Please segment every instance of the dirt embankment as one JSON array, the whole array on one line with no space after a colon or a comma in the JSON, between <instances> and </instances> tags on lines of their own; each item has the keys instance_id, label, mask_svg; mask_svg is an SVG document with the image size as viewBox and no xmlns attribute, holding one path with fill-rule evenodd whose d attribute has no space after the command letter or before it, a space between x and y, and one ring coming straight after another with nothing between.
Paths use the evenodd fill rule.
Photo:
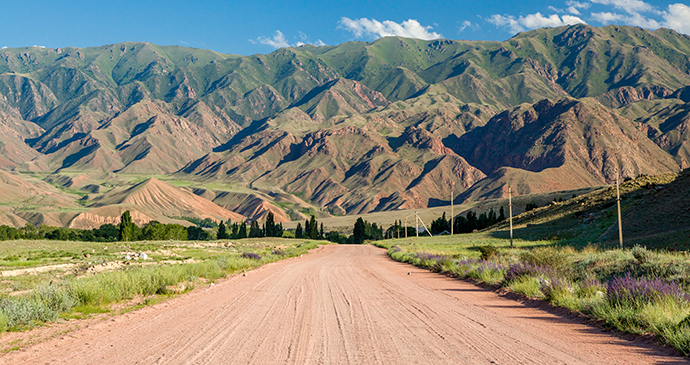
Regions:
<instances>
[{"instance_id":1,"label":"dirt embankment","mask_svg":"<svg viewBox=\"0 0 690 365\"><path fill-rule=\"evenodd\" d=\"M370 246L327 246L302 257L267 265L246 274L232 277L204 290L198 290L166 302L107 320L1 357L0 363L9 364L278 364L429 364L662 364L687 363L685 358L669 356L670 352L649 344L625 340L602 332L598 329L502 297L491 291L389 260L383 250Z\"/></svg>"}]
</instances>

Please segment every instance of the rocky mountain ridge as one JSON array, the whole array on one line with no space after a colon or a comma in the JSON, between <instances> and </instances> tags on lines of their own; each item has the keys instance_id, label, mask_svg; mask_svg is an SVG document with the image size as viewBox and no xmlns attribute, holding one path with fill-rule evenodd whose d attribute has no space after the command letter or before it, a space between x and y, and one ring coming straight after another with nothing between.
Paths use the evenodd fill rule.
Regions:
<instances>
[{"instance_id":1,"label":"rocky mountain ridge","mask_svg":"<svg viewBox=\"0 0 690 365\"><path fill-rule=\"evenodd\" d=\"M611 183L620 170L621 177L676 172L689 165L690 37L663 28L653 32L634 27L577 25L524 32L504 42L428 41L390 37L369 43L351 42L336 46L283 48L267 55L240 56L220 54L212 51L146 43L122 43L93 48L44 49L33 47L0 51L0 168L46 177L52 184L89 193L86 205L96 202L114 179L123 189L141 181L117 176L152 176L185 181L197 191L224 197L222 206L259 219L270 211L284 219L301 219L307 214L352 214L446 204L451 186L461 201L503 196L509 183L520 194L572 189ZM87 174L91 183L70 188L64 180Z\"/></svg>"}]
</instances>

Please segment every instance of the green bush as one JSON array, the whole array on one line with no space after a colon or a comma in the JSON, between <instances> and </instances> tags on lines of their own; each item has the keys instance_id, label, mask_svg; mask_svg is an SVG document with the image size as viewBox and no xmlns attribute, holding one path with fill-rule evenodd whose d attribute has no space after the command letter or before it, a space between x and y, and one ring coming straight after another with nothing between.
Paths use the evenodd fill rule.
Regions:
<instances>
[{"instance_id":1,"label":"green bush","mask_svg":"<svg viewBox=\"0 0 690 365\"><path fill-rule=\"evenodd\" d=\"M479 248L481 255L481 259L484 260L491 260L497 257L499 253L497 248L495 246L491 245L487 245L483 246L479 246Z\"/></svg>"},{"instance_id":2,"label":"green bush","mask_svg":"<svg viewBox=\"0 0 690 365\"><path fill-rule=\"evenodd\" d=\"M8 320L4 313L5 312L0 311L0 333L2 333L8 330Z\"/></svg>"},{"instance_id":3,"label":"green bush","mask_svg":"<svg viewBox=\"0 0 690 365\"><path fill-rule=\"evenodd\" d=\"M533 248L535 249L521 251L519 254L520 261L530 264L543 267L550 267L559 272L562 273L569 270L571 262L570 255L572 253L572 249L568 248L545 247Z\"/></svg>"},{"instance_id":4,"label":"green bush","mask_svg":"<svg viewBox=\"0 0 690 365\"><path fill-rule=\"evenodd\" d=\"M8 329L35 324L36 323L52 321L58 317L58 313L52 310L43 303L30 297L20 297L16 298L6 298L0 301L0 311L6 319Z\"/></svg>"}]
</instances>

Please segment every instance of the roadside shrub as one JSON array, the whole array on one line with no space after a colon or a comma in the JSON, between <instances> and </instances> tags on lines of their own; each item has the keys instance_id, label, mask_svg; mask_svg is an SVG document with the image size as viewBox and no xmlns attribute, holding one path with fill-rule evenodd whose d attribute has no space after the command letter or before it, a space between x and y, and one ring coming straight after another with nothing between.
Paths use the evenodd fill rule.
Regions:
<instances>
[{"instance_id":1,"label":"roadside shrub","mask_svg":"<svg viewBox=\"0 0 690 365\"><path fill-rule=\"evenodd\" d=\"M642 247L637 245L632 249L632 253L633 257L637 260L637 263L641 265L647 263L650 259L652 255L651 254L645 247Z\"/></svg>"},{"instance_id":2,"label":"roadside shrub","mask_svg":"<svg viewBox=\"0 0 690 365\"><path fill-rule=\"evenodd\" d=\"M569 250L563 248L549 247L544 247L540 248L536 248L520 252L519 257L521 261L535 266L548 267L560 272L565 272L570 265L570 254Z\"/></svg>"},{"instance_id":3,"label":"roadside shrub","mask_svg":"<svg viewBox=\"0 0 690 365\"><path fill-rule=\"evenodd\" d=\"M0 333L2 333L8 330L8 320L4 313L1 310L0 313Z\"/></svg>"},{"instance_id":4,"label":"roadside shrub","mask_svg":"<svg viewBox=\"0 0 690 365\"><path fill-rule=\"evenodd\" d=\"M491 260L497 257L499 253L497 248L495 246L491 245L487 245L483 246L479 246L482 261L483 260Z\"/></svg>"},{"instance_id":5,"label":"roadside shrub","mask_svg":"<svg viewBox=\"0 0 690 365\"><path fill-rule=\"evenodd\" d=\"M504 280L506 270L506 266L502 264L489 261L481 261L474 264L468 272L468 276L472 277L490 285L494 285L498 284Z\"/></svg>"},{"instance_id":6,"label":"roadside shrub","mask_svg":"<svg viewBox=\"0 0 690 365\"><path fill-rule=\"evenodd\" d=\"M512 281L526 277L532 277L538 279L548 279L552 278L556 276L554 271L551 267L540 266L532 264L526 263L518 263L510 265L505 275L505 281Z\"/></svg>"},{"instance_id":7,"label":"roadside shrub","mask_svg":"<svg viewBox=\"0 0 690 365\"><path fill-rule=\"evenodd\" d=\"M74 297L71 296L67 290L53 285L42 285L35 289L32 293L33 298L47 306L49 309L58 313L68 311L78 304Z\"/></svg>"},{"instance_id":8,"label":"roadside shrub","mask_svg":"<svg viewBox=\"0 0 690 365\"><path fill-rule=\"evenodd\" d=\"M606 287L597 279L593 277L589 277L580 282L576 289L576 293L579 298L588 298L600 295L603 296L606 291Z\"/></svg>"},{"instance_id":9,"label":"roadside shrub","mask_svg":"<svg viewBox=\"0 0 690 365\"><path fill-rule=\"evenodd\" d=\"M521 276L509 281L506 287L512 291L531 297L543 297L541 290L541 279L533 276Z\"/></svg>"},{"instance_id":10,"label":"roadside shrub","mask_svg":"<svg viewBox=\"0 0 690 365\"><path fill-rule=\"evenodd\" d=\"M474 269L476 265L478 265L481 261L477 259L464 259L462 260L458 260L457 263L457 273L460 277L465 278L469 276L469 272Z\"/></svg>"},{"instance_id":11,"label":"roadside shrub","mask_svg":"<svg viewBox=\"0 0 690 365\"><path fill-rule=\"evenodd\" d=\"M574 284L567 280L555 277L557 278L546 279L541 281L540 290L544 294L545 299L558 306L561 306L573 309L579 309L578 302L575 293L575 288Z\"/></svg>"},{"instance_id":12,"label":"roadside shrub","mask_svg":"<svg viewBox=\"0 0 690 365\"><path fill-rule=\"evenodd\" d=\"M284 251L279 249L274 249L273 251L272 249L272 254L275 255L280 256L284 256L288 254Z\"/></svg>"},{"instance_id":13,"label":"roadside shrub","mask_svg":"<svg viewBox=\"0 0 690 365\"><path fill-rule=\"evenodd\" d=\"M28 297L20 297L16 298L7 298L0 301L0 312L4 314L7 323L6 327L11 328L24 325L30 325L34 323L51 321L58 317L58 313L52 310L47 306L40 302Z\"/></svg>"},{"instance_id":14,"label":"roadside shrub","mask_svg":"<svg viewBox=\"0 0 690 365\"><path fill-rule=\"evenodd\" d=\"M439 255L427 253L415 253L415 260L418 266L430 269L437 272L443 271L443 268L453 265L453 263L450 257L445 255Z\"/></svg>"}]
</instances>

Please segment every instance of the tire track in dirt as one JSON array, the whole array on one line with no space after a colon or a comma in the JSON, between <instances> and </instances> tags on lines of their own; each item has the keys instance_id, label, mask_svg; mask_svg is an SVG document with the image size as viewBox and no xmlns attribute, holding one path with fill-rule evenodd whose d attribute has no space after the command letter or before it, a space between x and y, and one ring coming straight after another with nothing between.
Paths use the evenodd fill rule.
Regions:
<instances>
[{"instance_id":1,"label":"tire track in dirt","mask_svg":"<svg viewBox=\"0 0 690 365\"><path fill-rule=\"evenodd\" d=\"M324 246L304 256L266 265L243 276L237 275L204 290L198 290L157 305L116 317L1 357L0 364L312 364L674 364L687 363L685 358L669 356L672 352L654 345L622 339L605 333L593 327L506 299L491 291L390 260L383 250L370 246Z\"/></svg>"}]
</instances>

